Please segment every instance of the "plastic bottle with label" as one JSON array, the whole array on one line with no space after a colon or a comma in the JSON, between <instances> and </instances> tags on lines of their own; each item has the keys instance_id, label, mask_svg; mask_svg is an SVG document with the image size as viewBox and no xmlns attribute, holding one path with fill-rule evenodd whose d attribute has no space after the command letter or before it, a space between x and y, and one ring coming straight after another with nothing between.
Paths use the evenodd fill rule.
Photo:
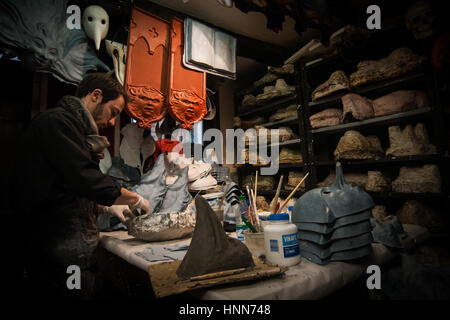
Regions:
<instances>
[{"instance_id":1,"label":"plastic bottle with label","mask_svg":"<svg viewBox=\"0 0 450 320\"><path fill-rule=\"evenodd\" d=\"M292 266L298 264L301 260L300 256L297 226L293 224L289 223L289 214L285 213L281 213L277 214L271 214L269 217L269 225L265 226L264 231L264 238L266 255L266 259L272 264L280 266Z\"/></svg>"},{"instance_id":2,"label":"plastic bottle with label","mask_svg":"<svg viewBox=\"0 0 450 320\"><path fill-rule=\"evenodd\" d=\"M243 242L245 241L245 231L249 228L243 223L242 216L243 216L247 213L248 209L245 196L240 196L239 198L240 214L237 215L236 220L236 235L239 240Z\"/></svg>"}]
</instances>

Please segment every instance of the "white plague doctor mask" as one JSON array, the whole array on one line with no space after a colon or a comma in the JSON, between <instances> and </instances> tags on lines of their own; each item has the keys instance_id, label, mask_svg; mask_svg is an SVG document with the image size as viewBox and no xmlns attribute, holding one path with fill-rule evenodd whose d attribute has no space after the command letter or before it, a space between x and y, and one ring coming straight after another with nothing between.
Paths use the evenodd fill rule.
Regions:
<instances>
[{"instance_id":1,"label":"white plague doctor mask","mask_svg":"<svg viewBox=\"0 0 450 320\"><path fill-rule=\"evenodd\" d=\"M115 73L116 77L121 84L124 85L125 70L126 66L126 62L127 46L123 44L109 40L105 40L106 50L108 54L112 57L114 66Z\"/></svg>"},{"instance_id":2,"label":"white plague doctor mask","mask_svg":"<svg viewBox=\"0 0 450 320\"><path fill-rule=\"evenodd\" d=\"M109 27L109 17L106 11L101 7L96 5L92 5L87 7L84 11L82 21L84 30L86 34L90 39L94 40L95 44L96 50L99 50L100 46L101 40L105 39L107 35Z\"/></svg>"}]
</instances>

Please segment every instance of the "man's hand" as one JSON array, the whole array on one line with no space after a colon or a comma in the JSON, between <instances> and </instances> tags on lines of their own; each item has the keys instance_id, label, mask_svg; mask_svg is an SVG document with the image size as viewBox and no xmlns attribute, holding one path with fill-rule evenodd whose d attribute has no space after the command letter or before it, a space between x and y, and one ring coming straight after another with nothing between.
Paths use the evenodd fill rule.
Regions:
<instances>
[{"instance_id":1,"label":"man's hand","mask_svg":"<svg viewBox=\"0 0 450 320\"><path fill-rule=\"evenodd\" d=\"M137 209L140 209L140 215L149 213L149 201L139 195L139 198L137 202L131 205L129 205L129 207L132 212L136 212Z\"/></svg>"},{"instance_id":2,"label":"man's hand","mask_svg":"<svg viewBox=\"0 0 450 320\"><path fill-rule=\"evenodd\" d=\"M135 216L129 208L129 206L125 205L115 205L108 207L104 207L104 211L105 213L110 215L111 216L115 216L121 220L123 222L127 221L126 220L126 216L131 217L129 218L134 218Z\"/></svg>"}]
</instances>

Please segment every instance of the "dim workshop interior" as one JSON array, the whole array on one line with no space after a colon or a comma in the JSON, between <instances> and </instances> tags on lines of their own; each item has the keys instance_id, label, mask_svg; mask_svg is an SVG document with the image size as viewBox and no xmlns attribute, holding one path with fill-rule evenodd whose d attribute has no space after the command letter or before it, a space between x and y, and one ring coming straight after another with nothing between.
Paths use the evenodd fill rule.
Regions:
<instances>
[{"instance_id":1,"label":"dim workshop interior","mask_svg":"<svg viewBox=\"0 0 450 320\"><path fill-rule=\"evenodd\" d=\"M0 119L3 169L1 209L5 227L3 238L5 256L20 256L4 266L21 298L96 299L140 299L152 301L199 300L446 300L450 298L450 32L443 0L428 1L240 0L5 0L0 2L0 62L2 73Z\"/></svg>"}]
</instances>

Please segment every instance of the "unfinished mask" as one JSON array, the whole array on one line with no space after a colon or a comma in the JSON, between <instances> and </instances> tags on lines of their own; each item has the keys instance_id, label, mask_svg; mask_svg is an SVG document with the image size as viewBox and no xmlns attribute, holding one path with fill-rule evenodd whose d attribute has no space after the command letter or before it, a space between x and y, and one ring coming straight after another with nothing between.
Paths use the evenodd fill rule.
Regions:
<instances>
[{"instance_id":1,"label":"unfinished mask","mask_svg":"<svg viewBox=\"0 0 450 320\"><path fill-rule=\"evenodd\" d=\"M437 16L436 12L430 4L423 1L419 1L410 6L406 15L406 24L407 28L411 31L415 39L423 39L428 37L434 34L438 31L438 23Z\"/></svg>"},{"instance_id":2,"label":"unfinished mask","mask_svg":"<svg viewBox=\"0 0 450 320\"><path fill-rule=\"evenodd\" d=\"M102 7L95 5L91 5L86 8L83 14L82 23L83 23L83 27L87 36L94 41L96 50L100 49L101 40L105 39L107 35L109 27L109 17L106 11Z\"/></svg>"},{"instance_id":3,"label":"unfinished mask","mask_svg":"<svg viewBox=\"0 0 450 320\"><path fill-rule=\"evenodd\" d=\"M112 57L114 66L115 73L116 77L121 84L124 85L126 62L127 46L123 44L109 40L105 40L106 50L108 54Z\"/></svg>"}]
</instances>

